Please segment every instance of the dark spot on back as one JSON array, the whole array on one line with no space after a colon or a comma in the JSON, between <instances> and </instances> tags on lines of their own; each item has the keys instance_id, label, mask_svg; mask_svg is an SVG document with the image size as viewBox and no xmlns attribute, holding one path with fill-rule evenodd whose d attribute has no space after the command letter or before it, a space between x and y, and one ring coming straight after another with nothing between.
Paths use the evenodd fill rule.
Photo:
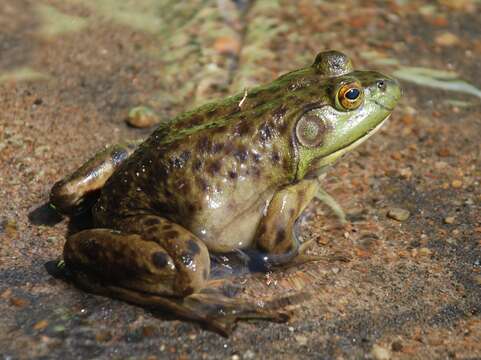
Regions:
<instances>
[{"instance_id":1,"label":"dark spot on back","mask_svg":"<svg viewBox=\"0 0 481 360\"><path fill-rule=\"evenodd\" d=\"M287 108L282 105L281 106L277 108L273 111L272 116L276 121L281 119L282 118L283 118L287 111Z\"/></svg>"},{"instance_id":2,"label":"dark spot on back","mask_svg":"<svg viewBox=\"0 0 481 360\"><path fill-rule=\"evenodd\" d=\"M173 159L171 163L172 167L177 168L182 168L190 157L191 155L190 151L184 151L180 156Z\"/></svg>"},{"instance_id":3,"label":"dark spot on back","mask_svg":"<svg viewBox=\"0 0 481 360\"><path fill-rule=\"evenodd\" d=\"M228 176L229 174L229 178L234 179L236 179L238 176L237 172L233 171L229 171Z\"/></svg>"},{"instance_id":4,"label":"dark spot on back","mask_svg":"<svg viewBox=\"0 0 481 360\"><path fill-rule=\"evenodd\" d=\"M198 244L197 244L195 240L191 239L189 239L187 243L187 246L192 256L199 254L200 252L200 248Z\"/></svg>"},{"instance_id":5,"label":"dark spot on back","mask_svg":"<svg viewBox=\"0 0 481 360\"><path fill-rule=\"evenodd\" d=\"M206 192L208 188L208 184L206 180L198 176L196 178L196 183L200 190Z\"/></svg>"},{"instance_id":6,"label":"dark spot on back","mask_svg":"<svg viewBox=\"0 0 481 360\"><path fill-rule=\"evenodd\" d=\"M202 165L202 161L198 159L196 160L192 163L192 169L195 171L201 170L200 169Z\"/></svg>"},{"instance_id":7,"label":"dark spot on back","mask_svg":"<svg viewBox=\"0 0 481 360\"><path fill-rule=\"evenodd\" d=\"M242 121L236 126L235 131L235 133L240 136L243 136L247 134L251 131L251 126L249 122L250 121L244 120L246 121Z\"/></svg>"},{"instance_id":8,"label":"dark spot on back","mask_svg":"<svg viewBox=\"0 0 481 360\"><path fill-rule=\"evenodd\" d=\"M211 145L211 141L206 137L205 136L200 139L199 140L197 144L197 149L201 152L208 152L208 149L209 151Z\"/></svg>"},{"instance_id":9,"label":"dark spot on back","mask_svg":"<svg viewBox=\"0 0 481 360\"><path fill-rule=\"evenodd\" d=\"M237 160L241 162L245 162L247 160L248 156L248 152L244 146L242 146L237 149L237 150L234 151L234 156Z\"/></svg>"},{"instance_id":10,"label":"dark spot on back","mask_svg":"<svg viewBox=\"0 0 481 360\"><path fill-rule=\"evenodd\" d=\"M167 265L168 261L168 255L162 252L156 252L152 254L152 261L154 265L158 268L163 268Z\"/></svg>"},{"instance_id":11,"label":"dark spot on back","mask_svg":"<svg viewBox=\"0 0 481 360\"><path fill-rule=\"evenodd\" d=\"M213 175L217 174L220 170L221 168L221 164L219 160L213 160L207 167L207 172L212 175Z\"/></svg>"},{"instance_id":12,"label":"dark spot on back","mask_svg":"<svg viewBox=\"0 0 481 360\"><path fill-rule=\"evenodd\" d=\"M270 126L266 123L263 123L259 129L259 136L262 142L265 142L271 139L273 136L272 130Z\"/></svg>"},{"instance_id":13,"label":"dark spot on back","mask_svg":"<svg viewBox=\"0 0 481 360\"><path fill-rule=\"evenodd\" d=\"M256 163L260 162L261 158L261 155L260 154L256 152L252 152L252 158L255 163Z\"/></svg>"},{"instance_id":14,"label":"dark spot on back","mask_svg":"<svg viewBox=\"0 0 481 360\"><path fill-rule=\"evenodd\" d=\"M212 153L217 153L221 151L224 145L221 143L215 143L212 147Z\"/></svg>"},{"instance_id":15,"label":"dark spot on back","mask_svg":"<svg viewBox=\"0 0 481 360\"><path fill-rule=\"evenodd\" d=\"M227 155L231 153L234 149L234 147L233 143L229 141L230 142L225 143L224 146L224 153Z\"/></svg>"}]
</instances>

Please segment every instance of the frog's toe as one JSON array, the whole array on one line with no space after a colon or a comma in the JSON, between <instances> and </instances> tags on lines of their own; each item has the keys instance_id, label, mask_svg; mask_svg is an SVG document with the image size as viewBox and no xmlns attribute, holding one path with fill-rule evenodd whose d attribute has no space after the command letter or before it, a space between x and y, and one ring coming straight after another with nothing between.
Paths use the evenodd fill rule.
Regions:
<instances>
[{"instance_id":1,"label":"frog's toe","mask_svg":"<svg viewBox=\"0 0 481 360\"><path fill-rule=\"evenodd\" d=\"M201 292L190 296L184 299L183 306L198 317L202 317L203 323L209 328L226 336L230 335L234 328L237 321L242 320L258 319L281 323L286 322L289 318L288 312L278 308L278 302L272 304L267 301L250 302L245 300L230 298L216 294ZM284 304L284 301L279 302Z\"/></svg>"}]
</instances>

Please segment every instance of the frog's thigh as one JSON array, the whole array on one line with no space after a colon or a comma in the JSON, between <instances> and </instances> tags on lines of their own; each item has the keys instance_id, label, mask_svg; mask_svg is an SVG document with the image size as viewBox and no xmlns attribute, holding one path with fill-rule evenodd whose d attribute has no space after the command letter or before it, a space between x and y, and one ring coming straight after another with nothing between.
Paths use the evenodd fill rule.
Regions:
<instances>
[{"instance_id":1,"label":"frog's thigh","mask_svg":"<svg viewBox=\"0 0 481 360\"><path fill-rule=\"evenodd\" d=\"M119 225L124 232L140 234L145 239L159 244L169 255L174 263L177 273L175 287L176 294L184 295L189 294L203 288L210 274L210 258L208 250L205 244L195 235L183 227L165 218L154 215L140 215L124 219Z\"/></svg>"},{"instance_id":2,"label":"frog's thigh","mask_svg":"<svg viewBox=\"0 0 481 360\"><path fill-rule=\"evenodd\" d=\"M210 262L208 252L205 245L185 230L189 235L183 234L181 229L177 229L177 238L169 237L174 235L173 230L167 231L155 236L146 236L107 229L92 229L80 232L68 238L64 251L64 258L67 266L75 272L77 270L93 274L104 281L124 288L163 295L182 296L195 292L203 288L209 276ZM169 244L172 248L166 249L165 244Z\"/></svg>"},{"instance_id":3,"label":"frog's thigh","mask_svg":"<svg viewBox=\"0 0 481 360\"><path fill-rule=\"evenodd\" d=\"M297 239L294 234L293 228L296 220L311 201L317 192L318 188L318 184L316 180L302 180L302 181L284 188L275 194L268 207L267 213L262 220L257 233L257 245L262 250L272 254L281 254L289 252L297 253L299 246Z\"/></svg>"},{"instance_id":4,"label":"frog's thigh","mask_svg":"<svg viewBox=\"0 0 481 360\"><path fill-rule=\"evenodd\" d=\"M139 142L130 142L111 146L106 148L95 155L74 172L54 185L50 194L50 201L53 206L61 212L66 213L76 212L81 210L88 195L101 188L112 174L120 165L124 161L133 153Z\"/></svg>"}]
</instances>

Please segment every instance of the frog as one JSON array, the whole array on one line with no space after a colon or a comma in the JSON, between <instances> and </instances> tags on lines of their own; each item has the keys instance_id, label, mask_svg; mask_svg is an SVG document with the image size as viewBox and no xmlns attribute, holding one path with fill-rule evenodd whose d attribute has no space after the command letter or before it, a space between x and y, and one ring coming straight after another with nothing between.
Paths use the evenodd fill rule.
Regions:
<instances>
[{"instance_id":1,"label":"frog","mask_svg":"<svg viewBox=\"0 0 481 360\"><path fill-rule=\"evenodd\" d=\"M375 71L354 69L351 59L342 52L331 50L318 53L313 63L282 75L268 84L244 90L235 95L203 105L164 122L144 141L129 142L107 147L71 174L55 184L50 192L50 204L60 212L70 214L90 210L95 226L67 236L62 259L76 283L88 291L120 299L147 307L160 307L188 319L202 322L227 335L239 319L256 318L285 322L287 313L262 301L252 302L227 297L219 293L210 277L212 254L223 254L236 251L245 255L247 260L273 270L294 263L304 256L312 241L301 243L295 226L310 203L317 198L328 204L344 220L343 212L334 200L321 188L321 179L335 162L377 132L390 116L401 96L401 90L397 80Z\"/></svg>"}]
</instances>

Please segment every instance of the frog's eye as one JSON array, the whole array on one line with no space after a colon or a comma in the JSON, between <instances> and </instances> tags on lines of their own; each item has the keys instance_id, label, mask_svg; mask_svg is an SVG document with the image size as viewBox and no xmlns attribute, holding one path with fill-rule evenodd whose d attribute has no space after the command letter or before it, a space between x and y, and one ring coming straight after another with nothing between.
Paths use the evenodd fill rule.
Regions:
<instances>
[{"instance_id":1,"label":"frog's eye","mask_svg":"<svg viewBox=\"0 0 481 360\"><path fill-rule=\"evenodd\" d=\"M345 84L340 87L337 93L336 104L342 110L353 110L357 108L362 104L364 96L363 88L361 86L359 82L350 82L352 83Z\"/></svg>"},{"instance_id":2,"label":"frog's eye","mask_svg":"<svg viewBox=\"0 0 481 360\"><path fill-rule=\"evenodd\" d=\"M308 112L301 117L297 123L295 130L297 139L303 146L310 147L314 147L319 146L322 142L325 133L326 127L322 119L313 112Z\"/></svg>"}]
</instances>

